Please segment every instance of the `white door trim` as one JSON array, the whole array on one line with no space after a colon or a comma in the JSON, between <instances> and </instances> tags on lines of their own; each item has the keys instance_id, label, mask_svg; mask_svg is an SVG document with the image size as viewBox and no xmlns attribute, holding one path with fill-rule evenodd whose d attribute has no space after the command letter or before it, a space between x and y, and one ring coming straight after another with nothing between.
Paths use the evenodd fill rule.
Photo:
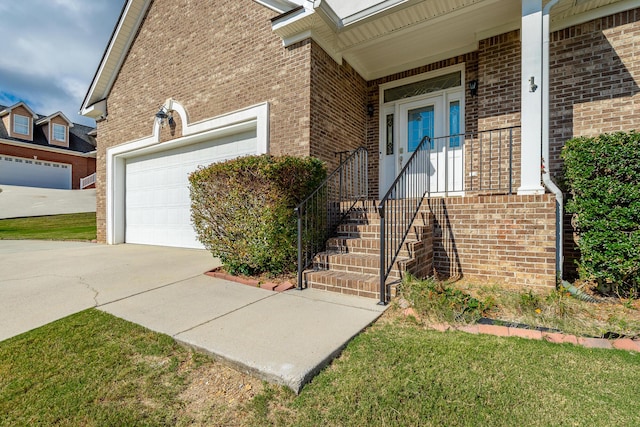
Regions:
<instances>
[{"instance_id":1,"label":"white door trim","mask_svg":"<svg viewBox=\"0 0 640 427\"><path fill-rule=\"evenodd\" d=\"M108 244L114 244L125 243L125 185L126 159L132 157L166 150L222 137L254 129L256 130L257 154L266 154L269 150L269 103L264 103L195 123L189 123L187 113L180 103L173 101L172 108L180 117L183 124L183 136L174 140L160 143L160 123L154 121L152 136L128 142L106 149L106 239Z\"/></svg>"},{"instance_id":2,"label":"white door trim","mask_svg":"<svg viewBox=\"0 0 640 427\"><path fill-rule=\"evenodd\" d=\"M401 141L401 122L400 113L403 105L436 97L442 97L442 117L444 129L448 129L449 117L449 102L454 101L460 101L460 121L461 133L465 132L465 62L455 65L386 83L379 86L379 167L378 177L379 197L383 197L392 180L389 175L393 173L382 166L390 164L390 160L386 154L386 115L394 113L394 143L395 147L394 154L394 165L396 167L399 155L398 151ZM405 98L386 103L384 101L384 91L390 89L456 72L461 72L461 84L462 85L409 98ZM455 192L456 196L464 192ZM464 180L464 170L462 174Z\"/></svg>"}]
</instances>

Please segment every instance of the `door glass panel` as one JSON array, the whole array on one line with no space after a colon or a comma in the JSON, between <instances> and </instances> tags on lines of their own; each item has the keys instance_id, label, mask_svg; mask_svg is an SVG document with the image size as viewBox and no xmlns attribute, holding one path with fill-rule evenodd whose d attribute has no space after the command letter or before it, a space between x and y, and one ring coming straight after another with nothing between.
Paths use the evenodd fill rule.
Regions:
<instances>
[{"instance_id":1,"label":"door glass panel","mask_svg":"<svg viewBox=\"0 0 640 427\"><path fill-rule=\"evenodd\" d=\"M456 72L428 79L388 89L384 91L384 102L386 103L417 96L454 87L457 87L461 85L461 71Z\"/></svg>"},{"instance_id":2,"label":"door glass panel","mask_svg":"<svg viewBox=\"0 0 640 427\"><path fill-rule=\"evenodd\" d=\"M433 149L434 119L434 105L413 109L408 111L408 152L414 152L425 135L431 137L431 149Z\"/></svg>"},{"instance_id":3,"label":"door glass panel","mask_svg":"<svg viewBox=\"0 0 640 427\"><path fill-rule=\"evenodd\" d=\"M449 135L456 135L460 133L460 101L454 101L449 103ZM460 147L460 136L455 136L450 138L449 145L450 143L450 148Z\"/></svg>"},{"instance_id":4,"label":"door glass panel","mask_svg":"<svg viewBox=\"0 0 640 427\"><path fill-rule=\"evenodd\" d=\"M390 114L386 116L386 155L394 155L394 114Z\"/></svg>"}]
</instances>

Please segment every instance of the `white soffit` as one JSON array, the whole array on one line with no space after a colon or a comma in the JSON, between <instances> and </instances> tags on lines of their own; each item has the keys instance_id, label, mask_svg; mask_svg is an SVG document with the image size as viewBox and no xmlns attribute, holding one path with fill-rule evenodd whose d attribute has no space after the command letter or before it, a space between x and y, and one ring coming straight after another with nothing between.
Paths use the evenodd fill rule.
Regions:
<instances>
[{"instance_id":1,"label":"white soffit","mask_svg":"<svg viewBox=\"0 0 640 427\"><path fill-rule=\"evenodd\" d=\"M551 10L551 15L550 30L554 31L577 25L602 17L639 7L640 3L638 0L560 0L556 6Z\"/></svg>"},{"instance_id":2,"label":"white soffit","mask_svg":"<svg viewBox=\"0 0 640 427\"><path fill-rule=\"evenodd\" d=\"M313 9L308 8L274 21L273 30L281 36L286 46L311 37L339 63L344 57L364 79L370 80L415 67L476 50L479 40L520 28L521 22L521 0L381 0L315 0ZM638 0L561 0L552 11L552 30L563 28L603 16L636 7Z\"/></svg>"}]
</instances>

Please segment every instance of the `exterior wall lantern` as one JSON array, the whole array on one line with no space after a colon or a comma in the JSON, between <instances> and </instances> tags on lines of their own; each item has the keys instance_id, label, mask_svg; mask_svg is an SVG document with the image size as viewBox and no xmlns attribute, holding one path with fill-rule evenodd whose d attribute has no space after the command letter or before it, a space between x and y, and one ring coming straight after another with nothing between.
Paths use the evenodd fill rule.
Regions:
<instances>
[{"instance_id":1,"label":"exterior wall lantern","mask_svg":"<svg viewBox=\"0 0 640 427\"><path fill-rule=\"evenodd\" d=\"M175 122L172 115L172 111L169 110L163 105L155 115L156 120L160 123L161 127L164 127L164 123L168 123L170 127L174 127L175 126Z\"/></svg>"},{"instance_id":2,"label":"exterior wall lantern","mask_svg":"<svg viewBox=\"0 0 640 427\"><path fill-rule=\"evenodd\" d=\"M368 103L367 106L367 114L369 118L372 118L374 114L374 107L372 103Z\"/></svg>"},{"instance_id":3,"label":"exterior wall lantern","mask_svg":"<svg viewBox=\"0 0 640 427\"><path fill-rule=\"evenodd\" d=\"M478 88L478 80L472 80L468 82L470 93L471 96L477 96Z\"/></svg>"}]
</instances>

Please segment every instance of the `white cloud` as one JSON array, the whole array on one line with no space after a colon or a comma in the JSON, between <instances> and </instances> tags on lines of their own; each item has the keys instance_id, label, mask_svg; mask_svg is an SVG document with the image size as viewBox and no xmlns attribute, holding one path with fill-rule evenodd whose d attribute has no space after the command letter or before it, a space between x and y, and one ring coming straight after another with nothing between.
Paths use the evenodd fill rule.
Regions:
<instances>
[{"instance_id":1,"label":"white cloud","mask_svg":"<svg viewBox=\"0 0 640 427\"><path fill-rule=\"evenodd\" d=\"M7 104L13 99L26 100L39 114L50 114L61 109L72 121L93 125L92 120L76 115L95 72L125 0L30 0L26 1L0 0L0 27L5 35L0 62L0 103Z\"/></svg>"}]
</instances>

